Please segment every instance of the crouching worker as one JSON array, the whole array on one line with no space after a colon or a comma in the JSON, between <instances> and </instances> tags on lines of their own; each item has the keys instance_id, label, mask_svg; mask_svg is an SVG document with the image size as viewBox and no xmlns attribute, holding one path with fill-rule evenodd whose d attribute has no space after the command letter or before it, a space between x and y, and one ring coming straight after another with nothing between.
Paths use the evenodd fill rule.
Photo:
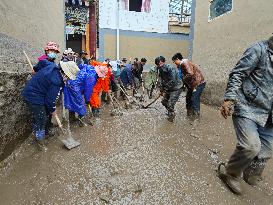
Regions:
<instances>
[{"instance_id":1,"label":"crouching worker","mask_svg":"<svg viewBox=\"0 0 273 205\"><path fill-rule=\"evenodd\" d=\"M64 104L65 108L69 110L69 120L72 122L78 122L79 126L84 126L84 115L85 117L87 112L85 106L89 104L89 100L92 94L92 91L97 79L96 73L93 67L89 65L84 64L80 64L80 70L74 61L60 62L61 67L65 74L68 78L66 81L64 88ZM79 114L78 115L78 119L76 118L75 113Z\"/></svg>"},{"instance_id":2,"label":"crouching worker","mask_svg":"<svg viewBox=\"0 0 273 205\"><path fill-rule=\"evenodd\" d=\"M63 79L61 74L60 69L54 62L56 58L59 51L57 44L53 44L56 46L51 46L47 53L47 59L43 60L42 65L43 65L39 70L27 83L22 92L22 96L23 96L32 114L33 120L33 131L36 139L40 148L45 148L45 137L49 132L50 125L52 114L56 113L55 112L56 106L56 101L60 91L63 85Z\"/></svg>"},{"instance_id":3,"label":"crouching worker","mask_svg":"<svg viewBox=\"0 0 273 205\"><path fill-rule=\"evenodd\" d=\"M163 97L162 104L167 110L168 121L173 122L175 117L175 113L174 109L176 102L177 102L182 91L182 82L179 77L178 72L178 70L170 65L165 63L165 58L162 56L160 56L155 59L155 63L159 72L160 84L159 82L160 90L160 91Z\"/></svg>"},{"instance_id":4,"label":"crouching worker","mask_svg":"<svg viewBox=\"0 0 273 205\"><path fill-rule=\"evenodd\" d=\"M94 62L96 66L95 65L95 70L98 76L97 82L96 83L93 89L93 92L90 99L90 104L92 108L92 112L94 117L99 117L101 104L100 97L100 95L102 91L106 93L108 93L110 88L110 80L111 72L107 65L102 63L96 62Z\"/></svg>"},{"instance_id":5,"label":"crouching worker","mask_svg":"<svg viewBox=\"0 0 273 205\"><path fill-rule=\"evenodd\" d=\"M190 60L186 59L183 59L182 54L180 53L176 53L172 58L173 62L179 67L177 68L182 70L183 78L183 80L188 90L186 96L186 103L187 115L191 118L196 119L200 117L200 101L201 95L204 89L206 84L202 73L199 69L197 65L193 64Z\"/></svg>"}]
</instances>

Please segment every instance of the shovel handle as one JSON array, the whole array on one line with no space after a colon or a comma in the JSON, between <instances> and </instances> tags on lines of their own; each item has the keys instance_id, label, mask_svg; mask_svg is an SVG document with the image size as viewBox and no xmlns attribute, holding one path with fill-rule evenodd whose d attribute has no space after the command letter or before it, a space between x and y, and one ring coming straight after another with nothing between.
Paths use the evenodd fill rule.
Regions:
<instances>
[{"instance_id":1,"label":"shovel handle","mask_svg":"<svg viewBox=\"0 0 273 205\"><path fill-rule=\"evenodd\" d=\"M33 66L28 56L24 50L23 52L27 60L33 74L35 72L33 68Z\"/></svg>"},{"instance_id":2,"label":"shovel handle","mask_svg":"<svg viewBox=\"0 0 273 205\"><path fill-rule=\"evenodd\" d=\"M159 94L154 100L145 106L143 106L143 108L147 108L158 100L161 96L161 94Z\"/></svg>"},{"instance_id":3,"label":"shovel handle","mask_svg":"<svg viewBox=\"0 0 273 205\"><path fill-rule=\"evenodd\" d=\"M65 131L61 122L58 116L56 115L58 114L54 114L54 116L60 129L61 129L64 134L65 132Z\"/></svg>"}]
</instances>

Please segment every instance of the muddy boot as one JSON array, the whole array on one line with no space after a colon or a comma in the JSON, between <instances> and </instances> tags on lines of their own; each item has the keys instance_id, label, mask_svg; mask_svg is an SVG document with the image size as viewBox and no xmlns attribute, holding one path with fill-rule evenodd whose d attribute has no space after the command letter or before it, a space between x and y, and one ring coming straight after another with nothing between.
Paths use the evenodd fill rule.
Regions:
<instances>
[{"instance_id":1,"label":"muddy boot","mask_svg":"<svg viewBox=\"0 0 273 205\"><path fill-rule=\"evenodd\" d=\"M267 160L268 159L253 159L253 160L248 167L244 170L243 175L243 177L244 181L250 185L254 186L258 184L256 183L262 180L262 176L261 176L266 164Z\"/></svg>"},{"instance_id":2,"label":"muddy boot","mask_svg":"<svg viewBox=\"0 0 273 205\"><path fill-rule=\"evenodd\" d=\"M149 99L152 99L153 95L153 90L150 90L148 94L149 95Z\"/></svg>"},{"instance_id":3,"label":"muddy boot","mask_svg":"<svg viewBox=\"0 0 273 205\"><path fill-rule=\"evenodd\" d=\"M110 104L111 103L111 99L109 95L111 95L107 93L106 96L106 104Z\"/></svg>"},{"instance_id":4,"label":"muddy boot","mask_svg":"<svg viewBox=\"0 0 273 205\"><path fill-rule=\"evenodd\" d=\"M79 121L78 120L76 117L74 112L69 112L69 122L72 123Z\"/></svg>"},{"instance_id":5,"label":"muddy boot","mask_svg":"<svg viewBox=\"0 0 273 205\"><path fill-rule=\"evenodd\" d=\"M168 116L167 120L170 122L174 122L175 117L175 113L171 112L168 112L167 116Z\"/></svg>"},{"instance_id":6,"label":"muddy boot","mask_svg":"<svg viewBox=\"0 0 273 205\"><path fill-rule=\"evenodd\" d=\"M226 172L225 164L224 163L220 163L218 167L218 176L232 192L238 195L241 195L242 193L242 189L240 179L231 175Z\"/></svg>"},{"instance_id":7,"label":"muddy boot","mask_svg":"<svg viewBox=\"0 0 273 205\"><path fill-rule=\"evenodd\" d=\"M54 136L56 132L54 128L50 128L45 131L46 138L54 137Z\"/></svg>"},{"instance_id":8,"label":"muddy boot","mask_svg":"<svg viewBox=\"0 0 273 205\"><path fill-rule=\"evenodd\" d=\"M45 141L45 130L39 130L35 132L35 140L37 145L37 149L40 151L47 151L47 149Z\"/></svg>"},{"instance_id":9,"label":"muddy boot","mask_svg":"<svg viewBox=\"0 0 273 205\"><path fill-rule=\"evenodd\" d=\"M200 119L200 112L198 111L193 111L192 116L192 120L197 121Z\"/></svg>"},{"instance_id":10,"label":"muddy boot","mask_svg":"<svg viewBox=\"0 0 273 205\"><path fill-rule=\"evenodd\" d=\"M99 109L97 108L92 108L92 112L94 117L99 117Z\"/></svg>"},{"instance_id":11,"label":"muddy boot","mask_svg":"<svg viewBox=\"0 0 273 205\"><path fill-rule=\"evenodd\" d=\"M192 117L194 113L192 109L187 109L187 115L188 117Z\"/></svg>"}]
</instances>

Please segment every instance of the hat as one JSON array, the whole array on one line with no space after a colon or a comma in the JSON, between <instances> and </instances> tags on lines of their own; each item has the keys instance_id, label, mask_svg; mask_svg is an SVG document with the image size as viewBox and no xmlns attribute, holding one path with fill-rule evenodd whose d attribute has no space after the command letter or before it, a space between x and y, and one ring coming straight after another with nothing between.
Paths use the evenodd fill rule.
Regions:
<instances>
[{"instance_id":1,"label":"hat","mask_svg":"<svg viewBox=\"0 0 273 205\"><path fill-rule=\"evenodd\" d=\"M99 77L101 78L105 78L108 71L108 69L106 65L97 65L96 67L95 65L95 70Z\"/></svg>"},{"instance_id":2,"label":"hat","mask_svg":"<svg viewBox=\"0 0 273 205\"><path fill-rule=\"evenodd\" d=\"M74 51L70 48L67 49L68 54L71 54L69 53L74 54Z\"/></svg>"},{"instance_id":3,"label":"hat","mask_svg":"<svg viewBox=\"0 0 273 205\"><path fill-rule=\"evenodd\" d=\"M68 54L68 50L64 50L63 55L67 55Z\"/></svg>"},{"instance_id":4,"label":"hat","mask_svg":"<svg viewBox=\"0 0 273 205\"><path fill-rule=\"evenodd\" d=\"M46 51L50 50L54 50L58 52L59 53L60 53L59 49L59 45L56 43L52 41L51 41L49 42L48 42L44 50Z\"/></svg>"},{"instance_id":5,"label":"hat","mask_svg":"<svg viewBox=\"0 0 273 205\"><path fill-rule=\"evenodd\" d=\"M122 61L125 62L128 60L126 58L122 58Z\"/></svg>"},{"instance_id":6,"label":"hat","mask_svg":"<svg viewBox=\"0 0 273 205\"><path fill-rule=\"evenodd\" d=\"M117 61L111 61L110 60L109 65L112 67L113 71L117 71L118 67L118 65Z\"/></svg>"},{"instance_id":7,"label":"hat","mask_svg":"<svg viewBox=\"0 0 273 205\"><path fill-rule=\"evenodd\" d=\"M87 55L88 53L84 50L83 49L80 53L80 55L85 54Z\"/></svg>"},{"instance_id":8,"label":"hat","mask_svg":"<svg viewBox=\"0 0 273 205\"><path fill-rule=\"evenodd\" d=\"M77 65L74 61L70 61L66 62L60 61L60 64L63 71L69 78L70 79L75 80L76 78L76 76L80 70Z\"/></svg>"}]
</instances>

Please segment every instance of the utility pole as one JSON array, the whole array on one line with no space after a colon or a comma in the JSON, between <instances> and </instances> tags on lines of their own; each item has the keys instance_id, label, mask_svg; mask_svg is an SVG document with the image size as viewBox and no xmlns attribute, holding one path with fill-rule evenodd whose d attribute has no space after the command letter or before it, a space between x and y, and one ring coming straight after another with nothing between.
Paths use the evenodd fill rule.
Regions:
<instances>
[{"instance_id":1,"label":"utility pole","mask_svg":"<svg viewBox=\"0 0 273 205\"><path fill-rule=\"evenodd\" d=\"M116 21L116 28L117 26L116 30L117 28L116 33L117 31L116 36L116 47L117 45L116 52L116 57L117 59L115 60L119 60L120 58L120 35L119 28L119 24L120 18L119 20L120 10L120 0L117 0L117 6Z\"/></svg>"}]
</instances>

